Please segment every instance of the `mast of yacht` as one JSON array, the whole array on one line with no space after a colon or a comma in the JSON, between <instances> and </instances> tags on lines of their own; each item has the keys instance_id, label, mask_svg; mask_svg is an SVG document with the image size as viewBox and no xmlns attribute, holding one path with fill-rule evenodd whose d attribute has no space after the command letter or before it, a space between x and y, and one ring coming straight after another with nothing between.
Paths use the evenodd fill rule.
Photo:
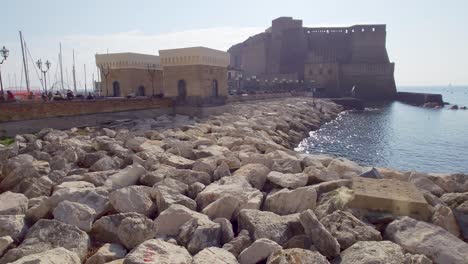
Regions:
<instances>
[{"instance_id":1,"label":"mast of yacht","mask_svg":"<svg viewBox=\"0 0 468 264\"><path fill-rule=\"evenodd\" d=\"M64 89L63 72L62 53L62 50L61 41L59 44L60 51L59 55L60 65L60 72L61 88L63 92Z\"/></svg>"},{"instance_id":2,"label":"mast of yacht","mask_svg":"<svg viewBox=\"0 0 468 264\"><path fill-rule=\"evenodd\" d=\"M86 80L87 82L86 77L86 64L84 64L84 77L85 91L85 96L87 93L87 87Z\"/></svg>"},{"instance_id":3,"label":"mast of yacht","mask_svg":"<svg viewBox=\"0 0 468 264\"><path fill-rule=\"evenodd\" d=\"M76 94L77 93L76 80L76 75L75 64L75 60L74 49L73 51L73 66L72 70L73 80L74 93Z\"/></svg>"},{"instance_id":4,"label":"mast of yacht","mask_svg":"<svg viewBox=\"0 0 468 264\"><path fill-rule=\"evenodd\" d=\"M20 30L19 32L21 44L22 52L23 63L25 76L26 86L28 93L30 92L30 84L29 80L28 71L27 61L25 53L25 43L23 39L22 33Z\"/></svg>"}]
</instances>

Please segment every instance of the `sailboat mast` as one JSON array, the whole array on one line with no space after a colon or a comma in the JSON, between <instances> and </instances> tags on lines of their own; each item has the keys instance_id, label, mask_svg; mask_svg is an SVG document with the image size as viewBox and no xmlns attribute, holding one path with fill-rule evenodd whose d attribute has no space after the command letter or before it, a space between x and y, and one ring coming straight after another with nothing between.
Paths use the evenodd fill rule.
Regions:
<instances>
[{"instance_id":1,"label":"sailboat mast","mask_svg":"<svg viewBox=\"0 0 468 264\"><path fill-rule=\"evenodd\" d=\"M59 56L60 62L60 70L61 84L62 92L64 89L63 73L62 57L62 47L60 42L59 44L60 52Z\"/></svg>"},{"instance_id":2,"label":"sailboat mast","mask_svg":"<svg viewBox=\"0 0 468 264\"><path fill-rule=\"evenodd\" d=\"M86 76L86 64L84 64L84 78L85 90L85 94L87 94L87 86L86 81L87 83Z\"/></svg>"},{"instance_id":3,"label":"sailboat mast","mask_svg":"<svg viewBox=\"0 0 468 264\"><path fill-rule=\"evenodd\" d=\"M75 62L75 58L74 51L73 49L73 67L72 71L73 77L73 83L75 95L77 93L76 80Z\"/></svg>"},{"instance_id":4,"label":"sailboat mast","mask_svg":"<svg viewBox=\"0 0 468 264\"><path fill-rule=\"evenodd\" d=\"M22 51L23 62L25 77L27 91L30 92L30 85L28 73L28 69L27 62L25 54L25 43L23 39L22 33L23 32L19 31L20 38Z\"/></svg>"}]
</instances>

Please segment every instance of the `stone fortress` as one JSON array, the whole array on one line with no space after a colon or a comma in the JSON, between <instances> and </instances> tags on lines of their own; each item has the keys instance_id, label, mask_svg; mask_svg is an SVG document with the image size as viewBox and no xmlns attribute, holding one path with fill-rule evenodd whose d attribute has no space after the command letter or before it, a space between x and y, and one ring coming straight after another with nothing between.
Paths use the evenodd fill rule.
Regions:
<instances>
[{"instance_id":1,"label":"stone fortress","mask_svg":"<svg viewBox=\"0 0 468 264\"><path fill-rule=\"evenodd\" d=\"M349 27L327 27L313 28L303 27L302 20L297 20L290 17L281 17L272 21L272 26L265 31L249 38L243 42L232 46L228 51L231 57L230 67L242 71L244 79L253 78L261 82L270 83L288 81L303 83L323 92L326 97L339 97L351 95L365 99L394 99L396 95L396 87L394 77L394 63L390 62L386 48L386 25L356 25Z\"/></svg>"},{"instance_id":2,"label":"stone fortress","mask_svg":"<svg viewBox=\"0 0 468 264\"><path fill-rule=\"evenodd\" d=\"M132 53L96 54L96 63L101 71L102 89L100 93L104 96L123 97L128 95L143 96L157 96L177 99L187 101L197 101L208 99L215 101L227 96L227 67L230 62L228 53L203 47L192 47L188 48L159 50L160 56Z\"/></svg>"}]
</instances>

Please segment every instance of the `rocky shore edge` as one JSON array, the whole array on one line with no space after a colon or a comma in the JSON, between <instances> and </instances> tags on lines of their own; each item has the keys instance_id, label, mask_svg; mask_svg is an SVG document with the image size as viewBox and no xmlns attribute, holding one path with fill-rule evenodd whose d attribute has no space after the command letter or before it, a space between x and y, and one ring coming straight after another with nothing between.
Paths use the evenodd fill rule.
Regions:
<instances>
[{"instance_id":1,"label":"rocky shore edge","mask_svg":"<svg viewBox=\"0 0 468 264\"><path fill-rule=\"evenodd\" d=\"M88 127L63 131L45 129L36 134L17 135L13 144L0 147L0 263L81 263L92 264L103 263L123 264L171 263L192 264L217 263L266 263L270 264L289 263L468 263L468 175L460 174L433 175L414 172L401 172L385 168L370 168L342 158L301 153L291 150L311 132L334 118L344 109L330 101L307 98L286 98L281 100L261 101L233 104L231 112L203 119L180 116L162 116L154 119L118 121L103 128Z\"/></svg>"}]
</instances>

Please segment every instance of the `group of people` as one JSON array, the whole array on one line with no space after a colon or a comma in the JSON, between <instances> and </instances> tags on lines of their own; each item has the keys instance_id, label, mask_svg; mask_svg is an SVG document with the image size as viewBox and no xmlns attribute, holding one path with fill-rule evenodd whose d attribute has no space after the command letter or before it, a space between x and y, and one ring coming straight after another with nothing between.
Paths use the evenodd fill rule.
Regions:
<instances>
[{"instance_id":1,"label":"group of people","mask_svg":"<svg viewBox=\"0 0 468 264\"><path fill-rule=\"evenodd\" d=\"M54 101L69 100L73 100L76 98L82 98L85 96L79 95L75 96L74 92L70 90L67 90L65 95L60 92L61 91L56 91L55 94L50 91L47 93L44 92L42 95L42 100L45 101ZM86 97L87 100L90 100L95 99L91 92L90 91Z\"/></svg>"},{"instance_id":2,"label":"group of people","mask_svg":"<svg viewBox=\"0 0 468 264\"><path fill-rule=\"evenodd\" d=\"M5 101L14 101L16 100L14 95L11 91L7 91L6 97L5 94L2 92L0 92L0 102Z\"/></svg>"}]
</instances>

